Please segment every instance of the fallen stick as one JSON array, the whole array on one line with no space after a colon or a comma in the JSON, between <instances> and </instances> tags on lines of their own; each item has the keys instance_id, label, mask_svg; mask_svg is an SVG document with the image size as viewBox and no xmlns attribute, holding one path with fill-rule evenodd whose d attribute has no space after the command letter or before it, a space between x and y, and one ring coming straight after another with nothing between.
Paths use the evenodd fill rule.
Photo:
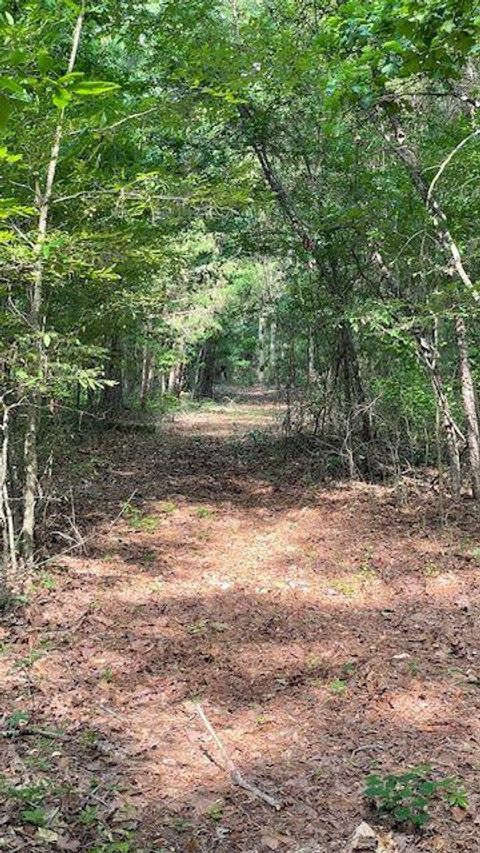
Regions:
<instances>
[{"instance_id":1,"label":"fallen stick","mask_svg":"<svg viewBox=\"0 0 480 853\"><path fill-rule=\"evenodd\" d=\"M35 569L39 569L48 564L58 562L62 556L65 556L82 545L82 546L98 537L98 533L93 533L87 536L83 537L81 545L78 541L73 545L35 564ZM120 520L126 511L138 490L136 487L131 494L128 499L123 505L120 511L109 524L106 532L110 532L118 521Z\"/></svg>"},{"instance_id":2,"label":"fallen stick","mask_svg":"<svg viewBox=\"0 0 480 853\"><path fill-rule=\"evenodd\" d=\"M233 783L247 791L278 811L281 807L281 803L276 799L249 782L245 780L228 754L225 746L219 736L215 731L205 712L200 704L196 703L194 707L205 727L207 731L214 741L221 755L225 765L223 769L227 770Z\"/></svg>"},{"instance_id":3,"label":"fallen stick","mask_svg":"<svg viewBox=\"0 0 480 853\"><path fill-rule=\"evenodd\" d=\"M69 735L58 732L46 730L34 727L28 727L22 728L7 730L0 730L0 736L14 740L22 737L23 736L39 736L41 737L65 741L70 739Z\"/></svg>"}]
</instances>

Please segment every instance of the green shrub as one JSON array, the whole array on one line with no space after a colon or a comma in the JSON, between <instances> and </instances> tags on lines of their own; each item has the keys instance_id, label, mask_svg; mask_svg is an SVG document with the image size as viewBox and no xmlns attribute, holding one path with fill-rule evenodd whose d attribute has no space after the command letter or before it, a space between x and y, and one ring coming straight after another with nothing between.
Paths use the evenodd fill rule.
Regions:
<instances>
[{"instance_id":1,"label":"green shrub","mask_svg":"<svg viewBox=\"0 0 480 853\"><path fill-rule=\"evenodd\" d=\"M468 798L464 787L453 777L436 780L431 778L431 769L427 766L418 766L404 773L381 776L374 774L367 778L364 794L371 802L378 812L391 815L397 824L410 823L418 827L424 826L430 818L429 805L436 798L440 796L451 806L455 806L466 809L468 805Z\"/></svg>"}]
</instances>

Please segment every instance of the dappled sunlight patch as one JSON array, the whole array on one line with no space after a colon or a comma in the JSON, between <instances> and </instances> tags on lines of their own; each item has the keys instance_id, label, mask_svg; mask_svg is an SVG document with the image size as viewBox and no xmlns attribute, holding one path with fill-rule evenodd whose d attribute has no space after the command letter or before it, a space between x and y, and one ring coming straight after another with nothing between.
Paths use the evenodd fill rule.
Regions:
<instances>
[{"instance_id":1,"label":"dappled sunlight patch","mask_svg":"<svg viewBox=\"0 0 480 853\"><path fill-rule=\"evenodd\" d=\"M364 777L380 762L396 767L432 759L441 764L448 753L449 772L467 772L461 747L479 733L479 696L477 680L479 569L455 555L454 542L447 546L436 528L414 532L412 518L397 511L389 489L361 484L311 490L275 481L248 456L257 439L192 443L184 424L165 443L151 446L137 472L140 515L159 517L154 530L144 530L122 518L112 526L94 523L95 551L65 560L68 571L55 574L56 589L37 592L28 609L28 621L7 653L6 704L63 725L78 752L80 768L86 775L111 770L142 809L144 822L158 814L159 826L168 825L174 849L185 850L190 825L202 816L210 827L218 825L208 810L218 801L227 816L247 810L254 828L245 835L245 845L260 849L261 827L294 818L318 831L317 815L332 827L330 837L341 837L345 820L355 821L363 808L361 793ZM275 815L233 784L215 744L203 728L193 707L200 700L233 760L247 778L284 799L287 808ZM55 632L58 643L22 669L11 665L37 650ZM121 503L109 480L103 484L114 517ZM21 752L25 744L19 739L14 745ZM219 840L228 850L229 838Z\"/></svg>"},{"instance_id":2,"label":"dappled sunlight patch","mask_svg":"<svg viewBox=\"0 0 480 853\"><path fill-rule=\"evenodd\" d=\"M34 676L38 676L43 680L45 685L50 684L54 688L58 688L60 685L68 683L70 679L70 673L65 669L64 654L61 650L45 650L43 654L40 653L38 659L31 664L31 670Z\"/></svg>"},{"instance_id":3,"label":"dappled sunlight patch","mask_svg":"<svg viewBox=\"0 0 480 853\"><path fill-rule=\"evenodd\" d=\"M465 577L450 570L444 573L440 571L437 575L438 570L436 564L427 567L426 572L428 580L426 586L429 595L439 600L445 599L447 603L451 605L453 599L466 591Z\"/></svg>"},{"instance_id":4,"label":"dappled sunlight patch","mask_svg":"<svg viewBox=\"0 0 480 853\"><path fill-rule=\"evenodd\" d=\"M426 683L416 679L408 689L387 692L376 701L372 714L377 715L402 728L410 727L425 731L446 730L457 731L465 725L465 719L458 714L463 705L463 697L460 691L444 680L436 683Z\"/></svg>"},{"instance_id":5,"label":"dappled sunlight patch","mask_svg":"<svg viewBox=\"0 0 480 853\"><path fill-rule=\"evenodd\" d=\"M198 411L186 412L176 416L175 421L175 428L194 435L213 436L220 436L245 435L255 441L256 436L263 434L268 430L273 430L277 425L284 407L274 400L270 402L262 401L261 405L248 402L237 402L224 405L214 404L210 412L204 408Z\"/></svg>"},{"instance_id":6,"label":"dappled sunlight patch","mask_svg":"<svg viewBox=\"0 0 480 853\"><path fill-rule=\"evenodd\" d=\"M153 586L152 578L148 579L135 577L130 580L130 582L126 581L124 586L112 592L111 601L116 602L120 604L124 603L130 606L133 604L138 605L149 605L153 593L159 592L158 587Z\"/></svg>"}]
</instances>

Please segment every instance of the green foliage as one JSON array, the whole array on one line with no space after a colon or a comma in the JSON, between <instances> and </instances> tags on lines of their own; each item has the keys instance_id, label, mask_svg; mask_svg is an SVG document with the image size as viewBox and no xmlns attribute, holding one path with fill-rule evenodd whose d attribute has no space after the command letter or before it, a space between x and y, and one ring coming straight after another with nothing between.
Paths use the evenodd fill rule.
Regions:
<instances>
[{"instance_id":1,"label":"green foliage","mask_svg":"<svg viewBox=\"0 0 480 853\"><path fill-rule=\"evenodd\" d=\"M347 691L348 687L347 682L339 678L335 678L329 683L328 687L331 693L338 696L343 695Z\"/></svg>"},{"instance_id":2,"label":"green foliage","mask_svg":"<svg viewBox=\"0 0 480 853\"><path fill-rule=\"evenodd\" d=\"M48 815L45 809L40 807L37 807L32 809L26 809L21 812L21 816L24 821L39 827L44 827L48 820Z\"/></svg>"},{"instance_id":3,"label":"green foliage","mask_svg":"<svg viewBox=\"0 0 480 853\"><path fill-rule=\"evenodd\" d=\"M6 732L14 734L20 729L29 721L30 715L25 711L19 710L8 716L5 722L5 728Z\"/></svg>"},{"instance_id":4,"label":"green foliage","mask_svg":"<svg viewBox=\"0 0 480 853\"><path fill-rule=\"evenodd\" d=\"M315 434L319 449L309 480L348 474L377 480L418 464L435 465L449 450L430 375L418 348L418 333L437 344L440 382L455 421L464 429L453 321L460 311L468 320L474 374L480 377L478 310L463 282L452 274L451 260L418 183L435 181L434 193L473 282L480 281L478 238L480 148L471 122L479 92L477 68L480 23L465 0L363 0L297 9L289 0L238 2L132 2L127 13L111 0L87 8L74 66L69 62L79 10L75 3L19 3L0 13L0 266L0 353L11 399L21 410L16 422L24 427L27 403L35 400L39 421L40 470L45 470L60 420L67 435L119 420L119 410L141 409L130 420L153 430L168 416L222 384L258 382L286 388L292 405L285 432ZM133 509L126 519L137 530L154 531L158 520ZM19 457L11 468L24 476L20 434L10 452ZM21 506L22 483L13 483L15 506ZM418 162L414 179L408 164L413 154ZM249 437L259 447L262 441L253 429Z\"/></svg>"},{"instance_id":5,"label":"green foliage","mask_svg":"<svg viewBox=\"0 0 480 853\"><path fill-rule=\"evenodd\" d=\"M211 518L213 514L212 510L207 507L197 507L195 510L195 514L196 514L198 518L202 519Z\"/></svg>"},{"instance_id":6,"label":"green foliage","mask_svg":"<svg viewBox=\"0 0 480 853\"><path fill-rule=\"evenodd\" d=\"M440 566L433 562L429 562L424 566L423 570L426 577L435 578L439 576L443 572Z\"/></svg>"},{"instance_id":7,"label":"green foliage","mask_svg":"<svg viewBox=\"0 0 480 853\"><path fill-rule=\"evenodd\" d=\"M32 648L28 653L28 654L20 658L15 661L14 666L19 669L28 669L32 667L34 663L41 659L44 655L46 650L41 648Z\"/></svg>"},{"instance_id":8,"label":"green foliage","mask_svg":"<svg viewBox=\"0 0 480 853\"><path fill-rule=\"evenodd\" d=\"M153 532L157 529L159 520L156 516L150 515L145 515L140 508L127 504L123 510L123 514L131 527L138 531Z\"/></svg>"},{"instance_id":9,"label":"green foliage","mask_svg":"<svg viewBox=\"0 0 480 853\"><path fill-rule=\"evenodd\" d=\"M468 806L468 799L465 789L455 778L447 778L436 780L431 778L431 768L427 766L418 766L404 773L381 776L374 774L368 777L364 792L365 796L370 800L379 812L391 815L397 824L410 823L418 827L422 827L430 820L429 807L432 801L440 796L451 806L456 806L466 810Z\"/></svg>"},{"instance_id":10,"label":"green foliage","mask_svg":"<svg viewBox=\"0 0 480 853\"><path fill-rule=\"evenodd\" d=\"M86 805L78 815L78 819L80 823L86 826L91 826L96 824L99 818L98 815L98 806Z\"/></svg>"},{"instance_id":11,"label":"green foliage","mask_svg":"<svg viewBox=\"0 0 480 853\"><path fill-rule=\"evenodd\" d=\"M42 588L48 590L54 590L56 587L56 580L54 576L49 573L45 573L39 578L39 583Z\"/></svg>"},{"instance_id":12,"label":"green foliage","mask_svg":"<svg viewBox=\"0 0 480 853\"><path fill-rule=\"evenodd\" d=\"M207 811L207 814L210 819L218 823L223 817L223 804L221 801L217 801L210 806Z\"/></svg>"},{"instance_id":13,"label":"green foliage","mask_svg":"<svg viewBox=\"0 0 480 853\"><path fill-rule=\"evenodd\" d=\"M0 777L0 792L6 796L10 797L23 803L27 803L32 806L39 807L47 795L49 788L48 783L39 783L35 785L21 786L10 785L4 777Z\"/></svg>"},{"instance_id":14,"label":"green foliage","mask_svg":"<svg viewBox=\"0 0 480 853\"><path fill-rule=\"evenodd\" d=\"M184 818L180 817L173 817L170 822L171 827L177 832L181 833L186 832L191 829L192 825L191 822Z\"/></svg>"},{"instance_id":15,"label":"green foliage","mask_svg":"<svg viewBox=\"0 0 480 853\"><path fill-rule=\"evenodd\" d=\"M166 500L160 503L158 508L161 513L168 516L174 514L178 508L176 503L172 501Z\"/></svg>"},{"instance_id":16,"label":"green foliage","mask_svg":"<svg viewBox=\"0 0 480 853\"><path fill-rule=\"evenodd\" d=\"M100 674L100 679L105 682L107 683L111 683L113 679L113 671L111 667L106 667Z\"/></svg>"}]
</instances>

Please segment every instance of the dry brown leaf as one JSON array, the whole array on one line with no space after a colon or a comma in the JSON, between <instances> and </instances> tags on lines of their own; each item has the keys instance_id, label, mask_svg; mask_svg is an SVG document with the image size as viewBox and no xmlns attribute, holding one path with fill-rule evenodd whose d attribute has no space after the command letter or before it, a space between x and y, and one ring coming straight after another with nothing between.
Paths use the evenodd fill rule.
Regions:
<instances>
[{"instance_id":1,"label":"dry brown leaf","mask_svg":"<svg viewBox=\"0 0 480 853\"><path fill-rule=\"evenodd\" d=\"M57 848L68 853L76 853L80 848L80 843L78 840L60 836L56 843Z\"/></svg>"},{"instance_id":2,"label":"dry brown leaf","mask_svg":"<svg viewBox=\"0 0 480 853\"><path fill-rule=\"evenodd\" d=\"M467 811L457 806L453 806L451 810L451 813L455 821L458 823L462 822L465 818L467 814Z\"/></svg>"},{"instance_id":3,"label":"dry brown leaf","mask_svg":"<svg viewBox=\"0 0 480 853\"><path fill-rule=\"evenodd\" d=\"M281 842L279 838L275 834L266 833L261 836L261 845L266 848L270 850L276 850L280 848Z\"/></svg>"},{"instance_id":4,"label":"dry brown leaf","mask_svg":"<svg viewBox=\"0 0 480 853\"><path fill-rule=\"evenodd\" d=\"M447 845L447 841L442 837L438 836L431 840L431 847L432 853L442 853L448 849Z\"/></svg>"}]
</instances>

